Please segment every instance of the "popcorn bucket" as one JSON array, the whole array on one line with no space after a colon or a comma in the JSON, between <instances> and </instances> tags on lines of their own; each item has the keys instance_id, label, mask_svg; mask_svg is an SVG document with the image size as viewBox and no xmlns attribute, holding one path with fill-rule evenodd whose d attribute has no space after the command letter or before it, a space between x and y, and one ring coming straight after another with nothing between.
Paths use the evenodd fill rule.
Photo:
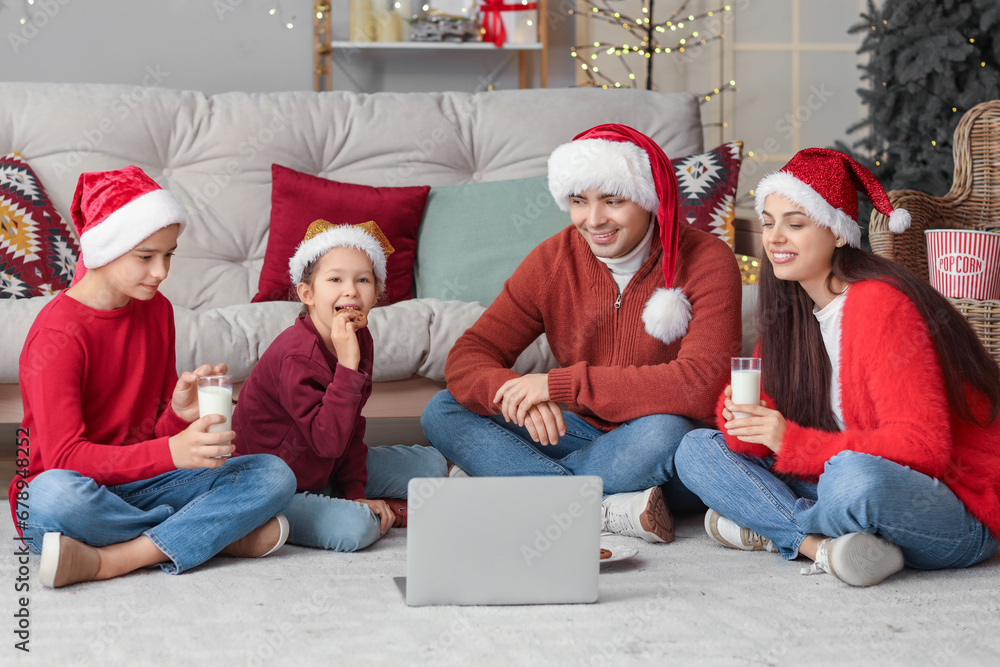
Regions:
<instances>
[{"instance_id":1,"label":"popcorn bucket","mask_svg":"<svg viewBox=\"0 0 1000 667\"><path fill-rule=\"evenodd\" d=\"M1000 300L1000 233L951 229L925 230L928 257L930 285L946 297L985 300Z\"/></svg>"}]
</instances>

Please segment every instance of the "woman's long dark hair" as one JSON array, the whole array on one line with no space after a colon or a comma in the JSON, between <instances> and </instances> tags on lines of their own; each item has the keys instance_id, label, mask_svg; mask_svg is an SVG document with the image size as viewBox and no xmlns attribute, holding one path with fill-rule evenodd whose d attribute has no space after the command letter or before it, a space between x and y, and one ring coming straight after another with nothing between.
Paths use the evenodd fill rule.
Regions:
<instances>
[{"instance_id":1,"label":"woman's long dark hair","mask_svg":"<svg viewBox=\"0 0 1000 667\"><path fill-rule=\"evenodd\" d=\"M834 432L838 430L831 407L830 390L832 371L818 322L813 313L814 303L798 282L781 280L775 277L772 266L765 254L761 262L757 319L757 338L760 349L764 389L782 415L800 425ZM1000 410L1000 371L969 323L946 299L910 270L892 261L849 246L834 250L828 288L834 276L847 284L868 280L879 280L896 288L912 301L927 326L942 370L949 405L963 421L984 426L995 421ZM965 391L967 387L983 393L989 400L991 411L986 425L980 422L968 404Z\"/></svg>"}]
</instances>

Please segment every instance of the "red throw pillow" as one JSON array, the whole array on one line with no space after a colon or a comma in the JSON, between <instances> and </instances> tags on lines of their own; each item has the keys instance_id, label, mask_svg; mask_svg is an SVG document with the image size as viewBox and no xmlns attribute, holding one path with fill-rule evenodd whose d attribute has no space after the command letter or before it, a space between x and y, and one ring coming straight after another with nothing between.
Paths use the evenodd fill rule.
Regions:
<instances>
[{"instance_id":1,"label":"red throw pillow","mask_svg":"<svg viewBox=\"0 0 1000 667\"><path fill-rule=\"evenodd\" d=\"M253 298L253 302L297 299L289 278L288 263L311 222L323 219L335 224L355 224L374 220L389 240L395 251L388 259L386 289L381 304L388 304L412 298L413 268L415 260L418 227L421 222L430 186L394 187L374 187L338 182L306 174L275 164L272 168L272 206L268 241L257 293Z\"/></svg>"},{"instance_id":2,"label":"red throw pillow","mask_svg":"<svg viewBox=\"0 0 1000 667\"><path fill-rule=\"evenodd\" d=\"M80 252L76 236L51 202L36 175L22 156L16 152L0 157L0 298L23 298L54 294L70 286Z\"/></svg>"},{"instance_id":3,"label":"red throw pillow","mask_svg":"<svg viewBox=\"0 0 1000 667\"><path fill-rule=\"evenodd\" d=\"M735 218L735 200L742 157L742 141L729 141L705 153L678 158L672 160L679 187L679 217L690 226L714 234L729 244L731 248L735 246L735 232L733 222Z\"/></svg>"}]
</instances>

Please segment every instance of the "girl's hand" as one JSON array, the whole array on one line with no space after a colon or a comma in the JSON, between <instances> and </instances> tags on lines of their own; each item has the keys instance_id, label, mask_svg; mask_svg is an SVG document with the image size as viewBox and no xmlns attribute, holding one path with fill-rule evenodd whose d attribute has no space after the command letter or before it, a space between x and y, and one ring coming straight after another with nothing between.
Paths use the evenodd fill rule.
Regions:
<instances>
[{"instance_id":1,"label":"girl's hand","mask_svg":"<svg viewBox=\"0 0 1000 667\"><path fill-rule=\"evenodd\" d=\"M197 379L204 376L228 374L228 368L225 363L214 365L204 364L192 371L185 371L178 379L172 396L171 407L178 416L188 422L195 422L199 417L197 389Z\"/></svg>"},{"instance_id":2,"label":"girl's hand","mask_svg":"<svg viewBox=\"0 0 1000 667\"><path fill-rule=\"evenodd\" d=\"M780 449L787 426L785 419L779 411L767 408L765 402L761 401L759 405L733 404L731 398L731 388L727 386L723 414L726 421L724 427L727 433L744 442L762 444L773 452L778 453ZM742 412L752 416L734 419L733 412Z\"/></svg>"},{"instance_id":3,"label":"girl's hand","mask_svg":"<svg viewBox=\"0 0 1000 667\"><path fill-rule=\"evenodd\" d=\"M380 534L384 535L393 524L395 517L392 511L384 500L360 499L356 501L367 506L380 520Z\"/></svg>"},{"instance_id":4,"label":"girl's hand","mask_svg":"<svg viewBox=\"0 0 1000 667\"><path fill-rule=\"evenodd\" d=\"M360 329L367 326L368 320L366 315L359 310L349 309L343 309L336 312L331 323L331 342L338 359L339 364L356 371L360 363L360 348L356 333Z\"/></svg>"}]
</instances>

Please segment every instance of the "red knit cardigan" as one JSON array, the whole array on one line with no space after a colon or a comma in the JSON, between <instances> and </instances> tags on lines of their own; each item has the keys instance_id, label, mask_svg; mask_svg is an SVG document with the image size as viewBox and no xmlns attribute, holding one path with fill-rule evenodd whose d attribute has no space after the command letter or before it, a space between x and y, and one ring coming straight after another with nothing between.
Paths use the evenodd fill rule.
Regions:
<instances>
[{"instance_id":1,"label":"red knit cardigan","mask_svg":"<svg viewBox=\"0 0 1000 667\"><path fill-rule=\"evenodd\" d=\"M852 283L843 310L839 377L845 430L835 433L804 427L789 421L773 470L815 480L823 471L825 462L840 452L850 450L886 458L944 482L974 516L985 524L994 535L1000 536L1000 419L984 428L962 421L948 404L941 368L927 327L913 303L897 289L877 280ZM771 450L759 444L747 443L726 434L731 450L760 458L771 455ZM974 415L982 422L989 418L989 403L985 396L969 389L966 396ZM717 423L723 428L724 394L717 404ZM769 407L774 407L771 397L761 395Z\"/></svg>"}]
</instances>

